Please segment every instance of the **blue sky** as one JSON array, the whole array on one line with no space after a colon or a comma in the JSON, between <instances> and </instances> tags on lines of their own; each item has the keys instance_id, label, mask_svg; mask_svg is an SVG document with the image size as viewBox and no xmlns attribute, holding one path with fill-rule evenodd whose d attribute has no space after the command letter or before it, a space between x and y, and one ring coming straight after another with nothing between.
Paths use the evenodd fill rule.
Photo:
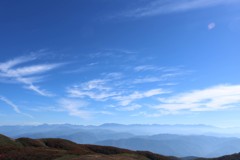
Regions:
<instances>
[{"instance_id":1,"label":"blue sky","mask_svg":"<svg viewBox=\"0 0 240 160\"><path fill-rule=\"evenodd\" d=\"M0 4L0 110L0 125L25 124L60 123L83 124L121 123L128 124L136 123L181 124L204 124L220 126L239 126L240 102L240 78L238 73L240 68L240 44L240 4L238 0L217 0L213 1L205 0L136 0L130 1L114 0L70 0L38 0L34 1L28 0L19 1L15 0L2 0Z\"/></svg>"}]
</instances>

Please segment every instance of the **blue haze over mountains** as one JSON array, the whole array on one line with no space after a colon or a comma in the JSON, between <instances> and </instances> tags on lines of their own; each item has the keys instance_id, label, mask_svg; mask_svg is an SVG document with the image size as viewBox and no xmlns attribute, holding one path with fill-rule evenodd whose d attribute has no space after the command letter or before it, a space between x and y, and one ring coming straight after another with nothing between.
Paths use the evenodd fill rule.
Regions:
<instances>
[{"instance_id":1,"label":"blue haze over mountains","mask_svg":"<svg viewBox=\"0 0 240 160\"><path fill-rule=\"evenodd\" d=\"M145 150L160 154L182 157L194 156L197 157L216 157L236 153L240 151L240 134L237 132L238 128L221 128L205 125L161 125L155 124L151 125L139 124L126 125L110 123L97 126L89 125L90 126L63 124L51 124L53 125L46 124L35 126L22 126L18 125L14 126L0 126L0 133L15 138L23 137L36 138L63 138L82 144L94 144L108 146L113 146L135 150Z\"/></svg>"}]
</instances>

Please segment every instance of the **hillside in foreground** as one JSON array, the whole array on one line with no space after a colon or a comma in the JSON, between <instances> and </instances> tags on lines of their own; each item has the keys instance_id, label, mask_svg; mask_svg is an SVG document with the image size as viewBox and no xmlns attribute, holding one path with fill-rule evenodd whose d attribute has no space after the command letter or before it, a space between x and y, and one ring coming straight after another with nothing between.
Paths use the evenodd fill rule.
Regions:
<instances>
[{"instance_id":1,"label":"hillside in foreground","mask_svg":"<svg viewBox=\"0 0 240 160\"><path fill-rule=\"evenodd\" d=\"M240 153L236 154L228 155L217 158L209 158L211 159L203 158L196 158L192 157L180 158L158 155L160 154L156 154L146 151L132 151L127 149L123 149L114 147L93 145L81 144L77 144L71 141L63 139L57 138L50 138L36 139L24 138L12 139L6 136L0 134L0 160L240 160Z\"/></svg>"},{"instance_id":2,"label":"hillside in foreground","mask_svg":"<svg viewBox=\"0 0 240 160\"><path fill-rule=\"evenodd\" d=\"M0 135L0 159L3 160L63 160L177 160L177 158L163 156L149 152L141 151L133 151L125 149L115 148L117 147L111 147L92 145L81 145L67 140L61 139L55 139L51 138L41 139L19 138L14 140L3 135Z\"/></svg>"}]
</instances>

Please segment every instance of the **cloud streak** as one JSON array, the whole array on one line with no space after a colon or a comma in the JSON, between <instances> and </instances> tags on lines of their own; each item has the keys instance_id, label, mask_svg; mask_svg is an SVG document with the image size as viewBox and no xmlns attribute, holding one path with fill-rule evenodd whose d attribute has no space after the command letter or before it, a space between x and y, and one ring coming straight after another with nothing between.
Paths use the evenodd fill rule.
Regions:
<instances>
[{"instance_id":1,"label":"cloud streak","mask_svg":"<svg viewBox=\"0 0 240 160\"><path fill-rule=\"evenodd\" d=\"M20 111L18 106L8 99L2 96L0 96L0 101L4 102L6 104L12 108L16 113L21 114L25 116L27 116L31 118L34 118L32 116L24 113Z\"/></svg>"},{"instance_id":2,"label":"cloud streak","mask_svg":"<svg viewBox=\"0 0 240 160\"><path fill-rule=\"evenodd\" d=\"M80 84L81 85L76 85L67 89L68 94L72 97L84 98L85 97L99 101L103 101L107 100L112 97L117 95L119 94L111 91L112 89L111 87L107 86L108 80L106 79L96 79Z\"/></svg>"},{"instance_id":3,"label":"cloud streak","mask_svg":"<svg viewBox=\"0 0 240 160\"><path fill-rule=\"evenodd\" d=\"M134 67L134 69L136 72L151 71L156 71L163 70L163 67L158 67L151 65L142 65Z\"/></svg>"},{"instance_id":4,"label":"cloud streak","mask_svg":"<svg viewBox=\"0 0 240 160\"><path fill-rule=\"evenodd\" d=\"M114 99L118 101L119 101L119 105L123 106L127 106L132 103L132 102L140 99L152 97L158 95L169 93L169 91L165 91L165 90L158 88L160 89L154 89L146 91L144 91L140 92L136 91L133 93L129 95L119 96L112 98Z\"/></svg>"},{"instance_id":5,"label":"cloud streak","mask_svg":"<svg viewBox=\"0 0 240 160\"><path fill-rule=\"evenodd\" d=\"M24 56L20 57L1 63L0 64L0 78L11 79L19 83L23 84L25 88L33 91L43 96L51 96L53 95L48 92L39 88L39 86L35 86L37 85L33 84L38 82L36 76L37 75L47 72L59 67L64 64L57 63L53 64L46 64L30 65L26 65L27 62L31 62L37 59L37 56L35 55L32 55L28 56ZM24 67L20 67L23 65L25 65ZM19 67L17 66L22 65Z\"/></svg>"},{"instance_id":6,"label":"cloud streak","mask_svg":"<svg viewBox=\"0 0 240 160\"><path fill-rule=\"evenodd\" d=\"M62 98L64 99L60 99L59 102L58 102L61 108L69 113L69 115L73 116L77 116L78 117L83 118L85 119L90 117L90 112L88 112L82 109L83 108L87 106L89 104L84 101L72 99Z\"/></svg>"},{"instance_id":7,"label":"cloud streak","mask_svg":"<svg viewBox=\"0 0 240 160\"><path fill-rule=\"evenodd\" d=\"M161 110L172 111L170 112L187 111L197 112L202 111L214 111L227 109L232 108L236 108L234 107L240 106L240 85L220 85L201 90L197 90L184 93L178 94L174 96L166 98L160 98L159 100L161 104L158 105L153 107L153 108Z\"/></svg>"},{"instance_id":8,"label":"cloud streak","mask_svg":"<svg viewBox=\"0 0 240 160\"><path fill-rule=\"evenodd\" d=\"M124 72L108 72L100 73L101 77L77 84L70 86L66 88L67 96L72 98L84 100L88 101L90 103L103 103L100 105L106 105L114 106L114 109L118 111L132 111L137 110L144 107L143 103L142 105L138 104L139 101L144 100L155 98L158 96L171 93L166 87L168 83L178 76L183 74L183 71L178 67L171 68L167 67L162 67L151 65L138 65L129 67L129 71L133 74L129 76ZM165 88L159 87L160 86L159 82L164 83ZM151 86L147 85L151 82ZM144 76L138 76L144 74ZM135 77L140 77L136 79ZM141 85L141 88L138 87Z\"/></svg>"},{"instance_id":9,"label":"cloud streak","mask_svg":"<svg viewBox=\"0 0 240 160\"><path fill-rule=\"evenodd\" d=\"M137 17L135 18L142 17L153 16L158 15L171 13L178 12L182 12L191 10L196 9L210 7L220 5L226 5L239 2L238 1L238 0L195 0L183 0L179 1L169 0L154 0L147 4L143 7L140 7L124 13L123 12L122 16L129 17Z\"/></svg>"}]
</instances>

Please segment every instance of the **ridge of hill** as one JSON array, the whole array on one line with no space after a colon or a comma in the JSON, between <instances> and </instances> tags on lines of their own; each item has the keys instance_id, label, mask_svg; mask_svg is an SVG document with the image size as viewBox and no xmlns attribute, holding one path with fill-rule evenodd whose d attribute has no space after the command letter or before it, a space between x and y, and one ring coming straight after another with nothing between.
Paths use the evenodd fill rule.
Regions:
<instances>
[{"instance_id":1,"label":"ridge of hill","mask_svg":"<svg viewBox=\"0 0 240 160\"><path fill-rule=\"evenodd\" d=\"M22 160L20 159L28 160L123 160L121 159L128 160L178 160L178 158L164 156L145 151L133 151L125 149L122 149L114 147L105 146L89 145L85 145L77 144L68 140L57 138L32 139L28 138L19 138L14 140L3 135L0 135L0 160Z\"/></svg>"}]
</instances>

